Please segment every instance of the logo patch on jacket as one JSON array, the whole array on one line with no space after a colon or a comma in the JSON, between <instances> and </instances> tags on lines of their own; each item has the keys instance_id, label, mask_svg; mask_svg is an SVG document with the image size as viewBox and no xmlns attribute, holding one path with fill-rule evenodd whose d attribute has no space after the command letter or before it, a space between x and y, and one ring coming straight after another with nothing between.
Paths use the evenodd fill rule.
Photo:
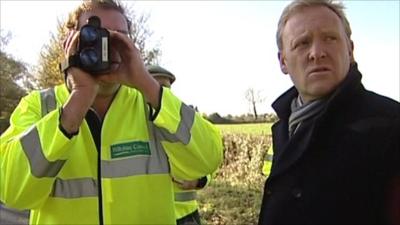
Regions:
<instances>
[{"instance_id":1,"label":"logo patch on jacket","mask_svg":"<svg viewBox=\"0 0 400 225\"><path fill-rule=\"evenodd\" d=\"M112 145L111 146L111 158L118 158L130 156L141 155L151 155L150 151L150 147L148 142L140 141L132 141L134 142L129 142Z\"/></svg>"}]
</instances>

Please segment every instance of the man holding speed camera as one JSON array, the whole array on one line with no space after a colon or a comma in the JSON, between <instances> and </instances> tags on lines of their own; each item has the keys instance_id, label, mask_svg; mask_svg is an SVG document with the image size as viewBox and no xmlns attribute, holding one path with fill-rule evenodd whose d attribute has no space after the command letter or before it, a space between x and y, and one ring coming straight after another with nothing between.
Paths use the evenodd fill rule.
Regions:
<instances>
[{"instance_id":1,"label":"man holding speed camera","mask_svg":"<svg viewBox=\"0 0 400 225\"><path fill-rule=\"evenodd\" d=\"M1 136L0 161L0 201L13 208L30 210L30 224L175 224L173 187L171 176L184 180L195 180L215 171L222 160L222 144L220 135L214 126L205 120L190 107L181 102L168 88L161 87L147 71L138 50L129 36L131 27L123 6L115 0L92 0L83 2L70 16L67 25L71 33L64 46L66 60L60 64L65 77L65 84L41 91L34 91L23 98L11 116L9 129Z\"/></svg>"}]
</instances>

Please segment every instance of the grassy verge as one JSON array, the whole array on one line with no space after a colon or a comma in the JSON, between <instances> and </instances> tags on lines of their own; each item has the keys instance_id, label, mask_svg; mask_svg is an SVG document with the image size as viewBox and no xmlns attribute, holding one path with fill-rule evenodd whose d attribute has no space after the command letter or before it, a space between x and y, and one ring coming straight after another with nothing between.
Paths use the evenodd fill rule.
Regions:
<instances>
[{"instance_id":1,"label":"grassy verge","mask_svg":"<svg viewBox=\"0 0 400 225\"><path fill-rule=\"evenodd\" d=\"M203 224L222 225L245 224L257 224L258 220L258 216L260 208L262 196L261 184L257 189L253 189L245 187L235 186L219 181L216 181L199 193L200 215L201 215Z\"/></svg>"},{"instance_id":2,"label":"grassy verge","mask_svg":"<svg viewBox=\"0 0 400 225\"><path fill-rule=\"evenodd\" d=\"M271 136L242 133L225 133L223 138L224 142L224 160L222 165L218 171L216 176L209 186L203 190L198 192L199 196L200 213L203 220L203 224L216 225L238 225L257 224L260 208L264 183L266 178L262 174L262 168L265 155L271 143Z\"/></svg>"}]
</instances>

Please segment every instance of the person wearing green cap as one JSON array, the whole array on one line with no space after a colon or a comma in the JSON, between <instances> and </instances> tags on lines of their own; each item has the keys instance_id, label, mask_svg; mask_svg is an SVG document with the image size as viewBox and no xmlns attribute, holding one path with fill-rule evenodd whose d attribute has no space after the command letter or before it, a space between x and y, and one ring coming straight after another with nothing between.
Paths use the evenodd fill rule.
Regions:
<instances>
[{"instance_id":1,"label":"person wearing green cap","mask_svg":"<svg viewBox=\"0 0 400 225\"><path fill-rule=\"evenodd\" d=\"M60 73L64 78L64 83L44 90L36 90L23 97L11 116L9 128L0 136L0 201L8 208L30 211L29 225L47 224L137 224L176 224L172 177L184 180L194 180L214 172L223 161L223 145L221 135L218 129L182 101L169 89L160 85L148 72L140 52L132 38L132 21L123 4L116 0L84 0L69 15L64 27L68 33L60 53ZM99 54L88 46L82 49L79 43L86 38L87 45L94 38L104 54ZM96 55L96 60L90 57Z\"/></svg>"},{"instance_id":2,"label":"person wearing green cap","mask_svg":"<svg viewBox=\"0 0 400 225\"><path fill-rule=\"evenodd\" d=\"M201 225L200 217L198 209L198 203L196 199L196 191L203 188L208 185L211 179L211 175L207 175L196 180L179 180L173 177L175 197L175 213L177 220L177 225ZM150 74L163 86L169 88L175 82L176 78L174 74L160 66L156 65L151 65L147 67Z\"/></svg>"},{"instance_id":3,"label":"person wearing green cap","mask_svg":"<svg viewBox=\"0 0 400 225\"><path fill-rule=\"evenodd\" d=\"M160 66L156 65L148 65L147 68L148 72L158 81L161 86L165 87L170 88L173 83L174 83L176 79L175 75Z\"/></svg>"}]
</instances>

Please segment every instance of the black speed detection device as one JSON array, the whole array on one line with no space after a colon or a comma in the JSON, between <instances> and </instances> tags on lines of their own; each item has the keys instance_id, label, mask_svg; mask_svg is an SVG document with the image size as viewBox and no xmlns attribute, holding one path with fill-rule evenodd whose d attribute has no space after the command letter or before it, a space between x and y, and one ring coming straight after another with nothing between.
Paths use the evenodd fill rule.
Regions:
<instances>
[{"instance_id":1,"label":"black speed detection device","mask_svg":"<svg viewBox=\"0 0 400 225\"><path fill-rule=\"evenodd\" d=\"M61 63L61 69L63 72L70 67L75 66L80 68L85 71L94 76L107 73L110 71L110 48L109 50L110 42L110 34L108 30L101 27L101 22L100 18L96 16L93 16L88 19L88 23L80 29L79 39L78 50L76 54L71 56L63 63Z\"/></svg>"}]
</instances>

